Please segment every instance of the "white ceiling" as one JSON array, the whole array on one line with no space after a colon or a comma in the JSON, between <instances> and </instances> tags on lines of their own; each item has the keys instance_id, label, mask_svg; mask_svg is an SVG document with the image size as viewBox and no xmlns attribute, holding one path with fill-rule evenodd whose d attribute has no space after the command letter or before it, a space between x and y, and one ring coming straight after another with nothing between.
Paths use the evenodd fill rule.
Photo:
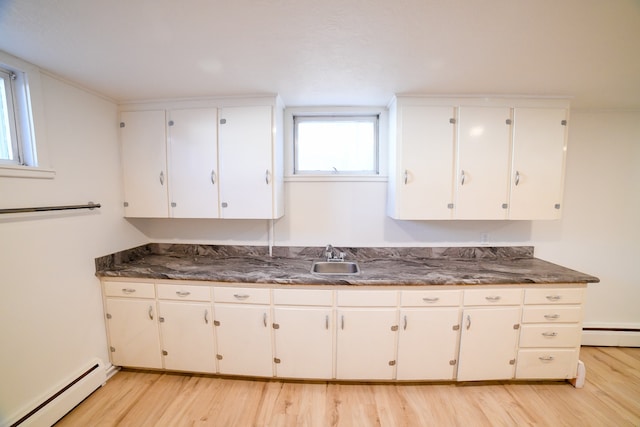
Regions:
<instances>
[{"instance_id":1,"label":"white ceiling","mask_svg":"<svg viewBox=\"0 0 640 427\"><path fill-rule=\"evenodd\" d=\"M640 0L224 0L0 0L0 49L118 101L268 93L279 93L287 105L385 105L394 93L534 95L572 96L574 108L640 108Z\"/></svg>"}]
</instances>

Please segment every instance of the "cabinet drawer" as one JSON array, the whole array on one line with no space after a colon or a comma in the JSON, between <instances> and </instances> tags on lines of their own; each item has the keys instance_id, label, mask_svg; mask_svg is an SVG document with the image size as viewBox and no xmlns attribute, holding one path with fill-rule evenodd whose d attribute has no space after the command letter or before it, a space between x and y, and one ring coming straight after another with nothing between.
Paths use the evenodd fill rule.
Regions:
<instances>
[{"instance_id":1,"label":"cabinet drawer","mask_svg":"<svg viewBox=\"0 0 640 427\"><path fill-rule=\"evenodd\" d=\"M316 290L312 289L308 290L300 289L273 289L273 301L275 305L315 306L332 306L333 302L333 291L329 290Z\"/></svg>"},{"instance_id":2,"label":"cabinet drawer","mask_svg":"<svg viewBox=\"0 0 640 427\"><path fill-rule=\"evenodd\" d=\"M578 357L578 350L562 349L541 350L533 349L526 349L518 351L516 374L516 379L566 379L575 378L577 373Z\"/></svg>"},{"instance_id":3,"label":"cabinet drawer","mask_svg":"<svg viewBox=\"0 0 640 427\"><path fill-rule=\"evenodd\" d=\"M397 291L388 291L382 290L378 291L374 290L356 290L352 291L340 290L337 293L337 304L340 306L359 307L357 306L374 307L389 307L397 305L398 293Z\"/></svg>"},{"instance_id":4,"label":"cabinet drawer","mask_svg":"<svg viewBox=\"0 0 640 427\"><path fill-rule=\"evenodd\" d=\"M268 289L247 288L233 287L215 287L213 290L214 302L235 303L264 304L270 304L270 290Z\"/></svg>"},{"instance_id":5,"label":"cabinet drawer","mask_svg":"<svg viewBox=\"0 0 640 427\"><path fill-rule=\"evenodd\" d=\"M546 288L542 289L527 289L525 292L525 298L524 300L525 304L579 304L583 302L584 298L584 288Z\"/></svg>"},{"instance_id":6,"label":"cabinet drawer","mask_svg":"<svg viewBox=\"0 0 640 427\"><path fill-rule=\"evenodd\" d=\"M208 286L186 285L158 284L157 289L158 299L175 300L200 301L211 301L211 288Z\"/></svg>"},{"instance_id":7,"label":"cabinet drawer","mask_svg":"<svg viewBox=\"0 0 640 427\"><path fill-rule=\"evenodd\" d=\"M154 283L124 282L104 282L104 292L106 297L120 297L143 298L155 298Z\"/></svg>"},{"instance_id":8,"label":"cabinet drawer","mask_svg":"<svg viewBox=\"0 0 640 427\"><path fill-rule=\"evenodd\" d=\"M401 305L406 307L439 306L459 306L461 301L462 291L452 290L420 290L418 291L401 291Z\"/></svg>"},{"instance_id":9,"label":"cabinet drawer","mask_svg":"<svg viewBox=\"0 0 640 427\"><path fill-rule=\"evenodd\" d=\"M544 325L523 325L520 337L520 347L576 347L580 345L581 337L581 326L576 324L564 325L557 324L549 325Z\"/></svg>"},{"instance_id":10,"label":"cabinet drawer","mask_svg":"<svg viewBox=\"0 0 640 427\"><path fill-rule=\"evenodd\" d=\"M464 290L464 306L508 305L517 305L521 304L523 291L522 289L503 289L496 288L492 289L482 289Z\"/></svg>"},{"instance_id":11,"label":"cabinet drawer","mask_svg":"<svg viewBox=\"0 0 640 427\"><path fill-rule=\"evenodd\" d=\"M579 323L582 319L582 306L524 306L522 323Z\"/></svg>"}]
</instances>

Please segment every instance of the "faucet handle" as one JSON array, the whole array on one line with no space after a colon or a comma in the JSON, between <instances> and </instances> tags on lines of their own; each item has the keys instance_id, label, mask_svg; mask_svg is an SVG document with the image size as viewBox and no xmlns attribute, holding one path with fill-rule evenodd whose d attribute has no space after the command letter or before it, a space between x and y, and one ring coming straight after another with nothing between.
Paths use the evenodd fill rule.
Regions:
<instances>
[{"instance_id":1,"label":"faucet handle","mask_svg":"<svg viewBox=\"0 0 640 427\"><path fill-rule=\"evenodd\" d=\"M344 252L340 252L339 255L340 260L343 261L344 261L345 257L346 257L346 253Z\"/></svg>"}]
</instances>

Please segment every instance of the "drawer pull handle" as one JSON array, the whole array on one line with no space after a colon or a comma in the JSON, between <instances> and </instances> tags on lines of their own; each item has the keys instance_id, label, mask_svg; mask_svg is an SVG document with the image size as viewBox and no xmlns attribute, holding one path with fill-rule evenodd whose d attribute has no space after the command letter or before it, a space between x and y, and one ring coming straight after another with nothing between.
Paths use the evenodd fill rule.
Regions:
<instances>
[{"instance_id":1,"label":"drawer pull handle","mask_svg":"<svg viewBox=\"0 0 640 427\"><path fill-rule=\"evenodd\" d=\"M561 299L561 296L559 295L549 295L545 297L550 301L557 301Z\"/></svg>"},{"instance_id":2,"label":"drawer pull handle","mask_svg":"<svg viewBox=\"0 0 640 427\"><path fill-rule=\"evenodd\" d=\"M501 296L489 296L485 297L485 299L490 302L496 302L500 300L501 298Z\"/></svg>"},{"instance_id":3,"label":"drawer pull handle","mask_svg":"<svg viewBox=\"0 0 640 427\"><path fill-rule=\"evenodd\" d=\"M132 288L122 288L122 292L126 294L131 294L136 292L136 289Z\"/></svg>"},{"instance_id":4,"label":"drawer pull handle","mask_svg":"<svg viewBox=\"0 0 640 427\"><path fill-rule=\"evenodd\" d=\"M233 296L237 299L241 300L245 300L250 297L249 296L248 294L234 294Z\"/></svg>"},{"instance_id":5,"label":"drawer pull handle","mask_svg":"<svg viewBox=\"0 0 640 427\"><path fill-rule=\"evenodd\" d=\"M557 314L547 314L543 316L545 317L544 318L548 320L557 320L560 316Z\"/></svg>"},{"instance_id":6,"label":"drawer pull handle","mask_svg":"<svg viewBox=\"0 0 640 427\"><path fill-rule=\"evenodd\" d=\"M554 360L554 357L552 356L542 356L538 359L544 362L550 362Z\"/></svg>"},{"instance_id":7,"label":"drawer pull handle","mask_svg":"<svg viewBox=\"0 0 640 427\"><path fill-rule=\"evenodd\" d=\"M425 297L423 298L422 298L424 302L429 303L435 303L435 302L439 301L440 298L438 297Z\"/></svg>"},{"instance_id":8,"label":"drawer pull handle","mask_svg":"<svg viewBox=\"0 0 640 427\"><path fill-rule=\"evenodd\" d=\"M559 334L556 332L544 332L541 334L545 337L555 337Z\"/></svg>"},{"instance_id":9,"label":"drawer pull handle","mask_svg":"<svg viewBox=\"0 0 640 427\"><path fill-rule=\"evenodd\" d=\"M192 293L188 291L176 291L176 295L180 297L185 297L190 295Z\"/></svg>"}]
</instances>

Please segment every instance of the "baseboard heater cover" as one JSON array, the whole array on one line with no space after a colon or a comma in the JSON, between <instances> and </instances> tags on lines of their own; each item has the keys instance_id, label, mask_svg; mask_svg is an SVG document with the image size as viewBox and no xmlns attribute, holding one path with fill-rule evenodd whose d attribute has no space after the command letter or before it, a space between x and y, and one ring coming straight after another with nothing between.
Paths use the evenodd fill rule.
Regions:
<instances>
[{"instance_id":1,"label":"baseboard heater cover","mask_svg":"<svg viewBox=\"0 0 640 427\"><path fill-rule=\"evenodd\" d=\"M11 427L44 426L51 426L59 420L92 393L106 383L106 370L103 362L99 359L95 359L74 378L33 409L12 424Z\"/></svg>"},{"instance_id":2,"label":"baseboard heater cover","mask_svg":"<svg viewBox=\"0 0 640 427\"><path fill-rule=\"evenodd\" d=\"M583 327L582 341L581 344L587 346L606 346L629 347L640 347L640 328L632 327Z\"/></svg>"}]
</instances>

